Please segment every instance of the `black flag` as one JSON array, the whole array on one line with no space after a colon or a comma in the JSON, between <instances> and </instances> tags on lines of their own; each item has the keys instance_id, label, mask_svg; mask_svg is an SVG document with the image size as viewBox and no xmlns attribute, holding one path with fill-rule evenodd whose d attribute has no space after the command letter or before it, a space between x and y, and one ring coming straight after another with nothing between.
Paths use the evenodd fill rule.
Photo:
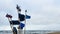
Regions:
<instances>
[{"instance_id":1,"label":"black flag","mask_svg":"<svg viewBox=\"0 0 60 34\"><path fill-rule=\"evenodd\" d=\"M11 18L12 18L12 16L8 14L7 13L6 17Z\"/></svg>"},{"instance_id":2,"label":"black flag","mask_svg":"<svg viewBox=\"0 0 60 34\"><path fill-rule=\"evenodd\" d=\"M20 7L17 5L16 9L19 11L21 11Z\"/></svg>"},{"instance_id":3,"label":"black flag","mask_svg":"<svg viewBox=\"0 0 60 34\"><path fill-rule=\"evenodd\" d=\"M11 22L10 20L10 24L15 25L19 25L21 23L17 20L12 20Z\"/></svg>"},{"instance_id":4,"label":"black flag","mask_svg":"<svg viewBox=\"0 0 60 34\"><path fill-rule=\"evenodd\" d=\"M25 19L25 15L21 14L18 14L18 16L20 20L20 21L24 21Z\"/></svg>"}]
</instances>

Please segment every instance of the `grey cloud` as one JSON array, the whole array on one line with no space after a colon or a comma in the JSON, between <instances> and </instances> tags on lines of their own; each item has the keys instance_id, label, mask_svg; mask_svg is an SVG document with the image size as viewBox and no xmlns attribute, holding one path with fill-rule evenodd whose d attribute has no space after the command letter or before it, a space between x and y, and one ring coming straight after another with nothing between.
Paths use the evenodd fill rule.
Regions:
<instances>
[{"instance_id":1,"label":"grey cloud","mask_svg":"<svg viewBox=\"0 0 60 34\"><path fill-rule=\"evenodd\" d=\"M0 19L1 21L0 22L3 22L4 24L6 23L7 24L6 22L8 22L8 21L5 21L5 19L4 19L5 17L1 17L4 16L4 14L8 13L11 14L13 16L13 19L17 19L17 12L16 12L16 8L15 8L16 7L16 4L19 4L19 7L21 4L22 12L24 12L25 9L27 9L28 10L28 12L31 15L31 19L30 20L27 20L27 25L30 25L31 26L31 23L32 25L42 25L42 28L41 29L43 29L44 27L46 27L46 29L49 29L49 27L51 27L51 24L56 24L57 25L57 24L60 24L59 22L60 22L59 20L60 20L60 7L59 7L59 4L57 3L58 1L57 0L55 1L55 0L9 0L9 1L7 0L6 2L5 0L2 0L0 2L1 5L0 5L0 8L1 10L0 11L1 11L1 14L0 15L1 15ZM57 26L55 27L55 25L53 26L53 28L50 29L54 29L55 28L57 29L60 28L59 26L60 26L60 25L58 25L58 27ZM57 3L57 5L55 3ZM50 24L49 26L48 24ZM57 2L56 1L57 1ZM2 15L1 15L2 14ZM4 22L5 22L5 23ZM1 23L0 23L1 24ZM34 26L33 27L34 27ZM57 27L57 28L56 27Z\"/></svg>"}]
</instances>

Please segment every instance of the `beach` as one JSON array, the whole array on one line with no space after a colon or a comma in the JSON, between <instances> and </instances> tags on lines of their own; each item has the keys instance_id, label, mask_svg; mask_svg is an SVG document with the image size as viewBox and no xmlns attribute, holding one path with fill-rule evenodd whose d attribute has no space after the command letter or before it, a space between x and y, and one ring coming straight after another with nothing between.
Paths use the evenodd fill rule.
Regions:
<instances>
[{"instance_id":1,"label":"beach","mask_svg":"<svg viewBox=\"0 0 60 34\"><path fill-rule=\"evenodd\" d=\"M47 33L50 34L60 34L60 32L53 32L51 33Z\"/></svg>"},{"instance_id":2,"label":"beach","mask_svg":"<svg viewBox=\"0 0 60 34\"><path fill-rule=\"evenodd\" d=\"M45 30L26 30L26 34L60 34L60 32L57 31L53 32L55 31ZM6 31L2 30L4 31L0 31L0 34L12 34L12 31L8 30Z\"/></svg>"}]
</instances>

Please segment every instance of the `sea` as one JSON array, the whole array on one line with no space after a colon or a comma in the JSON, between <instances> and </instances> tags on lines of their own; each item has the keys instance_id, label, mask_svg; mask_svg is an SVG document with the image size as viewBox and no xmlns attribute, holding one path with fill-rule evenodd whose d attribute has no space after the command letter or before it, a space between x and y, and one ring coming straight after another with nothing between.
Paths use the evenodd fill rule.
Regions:
<instances>
[{"instance_id":1,"label":"sea","mask_svg":"<svg viewBox=\"0 0 60 34\"><path fill-rule=\"evenodd\" d=\"M46 34L51 32L55 32L55 30L26 30L26 32L25 30L26 34ZM10 30L2 30L1 29L0 34L12 34L12 31Z\"/></svg>"}]
</instances>

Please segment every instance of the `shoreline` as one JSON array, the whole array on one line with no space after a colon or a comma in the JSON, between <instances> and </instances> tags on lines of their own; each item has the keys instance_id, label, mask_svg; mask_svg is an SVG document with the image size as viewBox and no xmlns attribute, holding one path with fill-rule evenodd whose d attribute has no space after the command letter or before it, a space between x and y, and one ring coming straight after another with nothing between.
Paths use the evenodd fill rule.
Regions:
<instances>
[{"instance_id":1,"label":"shoreline","mask_svg":"<svg viewBox=\"0 0 60 34\"><path fill-rule=\"evenodd\" d=\"M60 34L60 32L49 32L51 33L46 33L49 34Z\"/></svg>"}]
</instances>

